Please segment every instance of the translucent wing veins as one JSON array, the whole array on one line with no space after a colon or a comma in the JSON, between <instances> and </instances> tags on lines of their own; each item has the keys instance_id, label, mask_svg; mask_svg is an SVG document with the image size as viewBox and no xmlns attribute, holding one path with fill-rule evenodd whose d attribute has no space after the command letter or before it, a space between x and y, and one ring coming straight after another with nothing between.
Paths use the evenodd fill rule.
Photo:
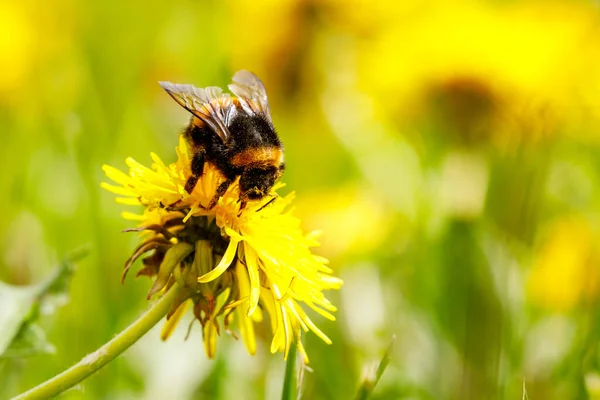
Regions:
<instances>
[{"instance_id":1,"label":"translucent wing veins","mask_svg":"<svg viewBox=\"0 0 600 400\"><path fill-rule=\"evenodd\" d=\"M243 109L250 114L262 114L268 121L272 123L266 90L263 83L257 76L250 72L245 70L240 70L233 77L233 83L228 86L231 92L237 96Z\"/></svg>"},{"instance_id":2,"label":"translucent wing veins","mask_svg":"<svg viewBox=\"0 0 600 400\"><path fill-rule=\"evenodd\" d=\"M159 82L160 86L179 104L195 116L204 122L227 144L230 134L227 126L235 114L236 108L229 94L223 94L221 88L215 87L198 88L188 84L174 84L170 82Z\"/></svg>"},{"instance_id":3,"label":"translucent wing veins","mask_svg":"<svg viewBox=\"0 0 600 400\"><path fill-rule=\"evenodd\" d=\"M180 105L209 126L225 143L229 143L230 133L228 127L230 122L237 112L237 108L229 94L223 94L222 89L218 87L197 88L189 84L176 84L169 82L159 82L162 88ZM239 104L246 113L253 114L259 114L265 117L268 122L272 123L267 95L264 85L258 77L249 71L240 70L233 77L233 83L229 85L229 89L237 97Z\"/></svg>"}]
</instances>

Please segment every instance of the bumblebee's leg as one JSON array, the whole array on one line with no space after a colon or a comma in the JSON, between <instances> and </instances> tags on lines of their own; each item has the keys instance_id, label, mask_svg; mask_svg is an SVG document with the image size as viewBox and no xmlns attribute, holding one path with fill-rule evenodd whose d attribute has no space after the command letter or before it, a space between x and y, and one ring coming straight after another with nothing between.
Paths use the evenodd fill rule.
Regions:
<instances>
[{"instance_id":1,"label":"bumblebee's leg","mask_svg":"<svg viewBox=\"0 0 600 400\"><path fill-rule=\"evenodd\" d=\"M205 161L205 152L203 151L199 151L194 154L194 155L191 162L191 169L192 175L199 177L203 174L204 165Z\"/></svg>"},{"instance_id":2,"label":"bumblebee's leg","mask_svg":"<svg viewBox=\"0 0 600 400\"><path fill-rule=\"evenodd\" d=\"M203 150L199 152L195 153L192 159L191 164L191 171L192 175L187 181L185 187L186 191L191 194L198 180L202 175L204 167L205 159Z\"/></svg>"},{"instance_id":3,"label":"bumblebee's leg","mask_svg":"<svg viewBox=\"0 0 600 400\"><path fill-rule=\"evenodd\" d=\"M233 183L233 179L227 179L227 180L221 183L218 187L216 191L207 208L209 210L213 208L217 203L219 198L224 195L227 190L232 183Z\"/></svg>"},{"instance_id":4,"label":"bumblebee's leg","mask_svg":"<svg viewBox=\"0 0 600 400\"><path fill-rule=\"evenodd\" d=\"M189 177L185 185L185 189L188 194L191 194L199 178L198 176L193 176Z\"/></svg>"}]
</instances>

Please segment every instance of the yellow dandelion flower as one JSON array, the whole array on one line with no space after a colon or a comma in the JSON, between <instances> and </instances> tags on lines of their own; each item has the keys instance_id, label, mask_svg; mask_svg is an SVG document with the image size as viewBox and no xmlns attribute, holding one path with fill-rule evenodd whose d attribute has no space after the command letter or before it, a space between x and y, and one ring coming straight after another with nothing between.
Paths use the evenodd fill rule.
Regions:
<instances>
[{"instance_id":1,"label":"yellow dandelion flower","mask_svg":"<svg viewBox=\"0 0 600 400\"><path fill-rule=\"evenodd\" d=\"M456 1L436 0L426 8L400 2L370 2L366 9L355 7L361 14L360 22L346 11L339 13L347 27L357 33L363 32L364 20L369 21L368 40L358 41L357 70L358 84L362 91L373 98L379 111L403 124L422 118L431 119L432 113L441 120L444 132L450 131L454 138L471 143L488 140L502 148L510 148L519 143L536 143L564 131L563 124L589 125L598 123L597 91L600 84L597 63L600 54L598 43L598 9L592 2L555 1L485 2L469 0ZM587 129L575 129L571 132L583 139L596 140L596 135L589 135ZM333 4L346 4L335 0L327 0Z\"/></svg>"},{"instance_id":2,"label":"yellow dandelion flower","mask_svg":"<svg viewBox=\"0 0 600 400\"><path fill-rule=\"evenodd\" d=\"M312 331L328 344L330 340L315 324L301 305L305 304L326 319L335 320L336 307L323 295L324 290L341 288L342 281L333 275L325 259L312 253L311 248L319 245L314 232L305 236L300 227L300 222L291 212L292 194L280 198L275 192L283 184L275 184L270 194L274 200L251 201L241 208L239 182L232 183L213 209L206 208L224 177L207 162L203 174L190 194L185 189L186 180L191 176L190 166L191 154L185 139L181 137L177 149L178 160L169 166L153 153L151 169L130 158L126 160L129 170L127 174L107 165L102 168L115 185L103 183L102 187L118 195L115 201L128 205L141 205L145 207L142 214L124 213L124 218L139 221L139 226L133 230L142 232L142 240L125 265L124 276L136 259L149 253L143 260L144 267L137 275L156 276L148 298L177 282L184 288L172 308L162 332L163 340L168 337L187 308L191 307L197 320L202 324L206 354L210 357L215 356L217 340L222 324L229 333L236 325L250 354L256 351L254 324L263 320L263 312L269 315L273 336L270 348L272 352L282 351L285 359L294 341L307 363L308 358L301 342L301 332Z\"/></svg>"},{"instance_id":3,"label":"yellow dandelion flower","mask_svg":"<svg viewBox=\"0 0 600 400\"><path fill-rule=\"evenodd\" d=\"M593 304L594 300L598 298L600 286L600 275L597 270L598 251L597 234L589 222L580 216L567 216L559 219L551 224L539 250L534 259L534 263L529 275L527 283L527 293L530 300L534 305L559 312L567 312L578 306L586 304Z\"/></svg>"}]
</instances>

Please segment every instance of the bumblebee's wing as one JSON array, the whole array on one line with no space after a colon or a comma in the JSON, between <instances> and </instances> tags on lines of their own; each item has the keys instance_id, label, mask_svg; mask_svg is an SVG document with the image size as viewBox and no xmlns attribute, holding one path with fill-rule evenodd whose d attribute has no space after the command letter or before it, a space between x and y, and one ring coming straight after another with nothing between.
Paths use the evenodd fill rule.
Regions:
<instances>
[{"instance_id":1,"label":"bumblebee's wing","mask_svg":"<svg viewBox=\"0 0 600 400\"><path fill-rule=\"evenodd\" d=\"M170 82L159 82L162 88L180 105L205 123L222 139L224 143L228 142L230 134L227 127L236 110L236 108L228 94L223 94L221 88L217 87L196 88L192 85L186 84L174 84Z\"/></svg>"},{"instance_id":2,"label":"bumblebee's wing","mask_svg":"<svg viewBox=\"0 0 600 400\"><path fill-rule=\"evenodd\" d=\"M232 93L237 96L243 109L250 114L261 114L270 122L272 122L266 91L263 83L257 76L250 72L245 70L240 70L233 77L233 83L228 86Z\"/></svg>"}]
</instances>

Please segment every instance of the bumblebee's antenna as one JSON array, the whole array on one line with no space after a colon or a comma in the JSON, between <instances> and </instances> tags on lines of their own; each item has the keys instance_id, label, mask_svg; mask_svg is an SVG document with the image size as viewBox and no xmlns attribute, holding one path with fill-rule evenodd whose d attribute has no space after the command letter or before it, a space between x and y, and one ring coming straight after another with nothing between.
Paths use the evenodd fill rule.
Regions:
<instances>
[{"instance_id":1,"label":"bumblebee's antenna","mask_svg":"<svg viewBox=\"0 0 600 400\"><path fill-rule=\"evenodd\" d=\"M258 209L255 211L257 212L261 211L263 209L273 202L279 196L276 194L266 203Z\"/></svg>"}]
</instances>

